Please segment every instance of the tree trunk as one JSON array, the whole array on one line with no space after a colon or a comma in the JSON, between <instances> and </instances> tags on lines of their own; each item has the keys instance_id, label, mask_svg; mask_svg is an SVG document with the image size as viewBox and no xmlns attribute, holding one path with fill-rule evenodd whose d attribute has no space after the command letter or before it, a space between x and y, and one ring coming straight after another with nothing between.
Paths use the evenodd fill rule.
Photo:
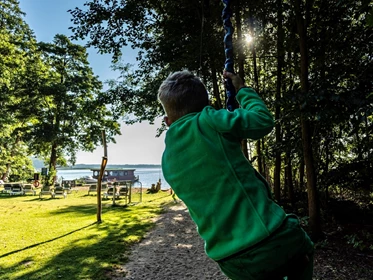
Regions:
<instances>
[{"instance_id":1,"label":"tree trunk","mask_svg":"<svg viewBox=\"0 0 373 280\"><path fill-rule=\"evenodd\" d=\"M302 153L300 160L299 171L299 189L302 193L304 190L304 158Z\"/></svg>"},{"instance_id":2,"label":"tree trunk","mask_svg":"<svg viewBox=\"0 0 373 280\"><path fill-rule=\"evenodd\" d=\"M321 222L319 202L316 185L316 173L314 163L310 125L309 121L301 111L302 144L306 169L307 185L308 198L309 216L309 222L313 237L317 239L321 234ZM301 11L301 0L294 0L297 26L299 37L299 42L301 58L300 77L301 85L301 89L304 99L308 91L308 60L307 37L307 27Z\"/></svg>"},{"instance_id":3,"label":"tree trunk","mask_svg":"<svg viewBox=\"0 0 373 280\"><path fill-rule=\"evenodd\" d=\"M242 28L241 19L241 12L240 14L241 8L240 2L241 1L237 0L235 4L235 17L236 21L237 39L238 43L237 46L238 62L237 60L238 68L238 74L244 82L245 77L244 66L245 58L243 44ZM248 159L248 154L247 139L243 139L241 142L241 148L246 158Z\"/></svg>"},{"instance_id":4,"label":"tree trunk","mask_svg":"<svg viewBox=\"0 0 373 280\"><path fill-rule=\"evenodd\" d=\"M51 153L49 168L51 170L56 168L57 156L57 143L55 142L52 144Z\"/></svg>"},{"instance_id":5,"label":"tree trunk","mask_svg":"<svg viewBox=\"0 0 373 280\"><path fill-rule=\"evenodd\" d=\"M283 186L284 184L283 193L283 197L288 197L288 187L287 183L288 181L287 174L288 176L286 169L286 162L287 162L286 158L286 154L285 153L284 167L284 171Z\"/></svg>"},{"instance_id":6,"label":"tree trunk","mask_svg":"<svg viewBox=\"0 0 373 280\"><path fill-rule=\"evenodd\" d=\"M11 169L11 163L7 162L9 163L6 163L6 170L2 177L2 180L6 182L9 180L9 177Z\"/></svg>"},{"instance_id":7,"label":"tree trunk","mask_svg":"<svg viewBox=\"0 0 373 280\"><path fill-rule=\"evenodd\" d=\"M259 92L259 80L258 75L257 64L256 51L255 44L256 43L252 44L252 50L253 64L254 82L254 86L256 91ZM254 24L253 21L252 16L250 19L250 30L252 30L252 35L255 36Z\"/></svg>"},{"instance_id":8,"label":"tree trunk","mask_svg":"<svg viewBox=\"0 0 373 280\"><path fill-rule=\"evenodd\" d=\"M306 169L307 187L308 199L309 215L310 219L309 223L313 234L317 239L321 234L321 221L319 204L319 200L316 185L316 175L312 152L311 135L309 127L310 127L309 122L302 116L301 124L302 126L302 140L304 156L305 163Z\"/></svg>"},{"instance_id":9,"label":"tree trunk","mask_svg":"<svg viewBox=\"0 0 373 280\"><path fill-rule=\"evenodd\" d=\"M240 14L241 9L240 2L239 0L236 0L235 5L235 18L236 22L237 40L238 42L236 51L238 56L237 64L238 66L238 74L244 82L245 79L244 66L245 59L243 43L244 42L242 34L241 13Z\"/></svg>"},{"instance_id":10,"label":"tree trunk","mask_svg":"<svg viewBox=\"0 0 373 280\"><path fill-rule=\"evenodd\" d=\"M292 172L292 164L291 155L289 151L287 151L286 154L286 165L285 169L286 177L286 183L288 191L288 198L290 201L292 206L294 207L295 198L294 193L294 188Z\"/></svg>"},{"instance_id":11,"label":"tree trunk","mask_svg":"<svg viewBox=\"0 0 373 280\"><path fill-rule=\"evenodd\" d=\"M270 183L271 181L269 177L268 170L265 158L263 155L263 151L265 151L265 139L263 138L258 142L260 142L262 147L261 146L262 156L262 168L264 175L264 176L269 184L270 185L271 185Z\"/></svg>"},{"instance_id":12,"label":"tree trunk","mask_svg":"<svg viewBox=\"0 0 373 280\"><path fill-rule=\"evenodd\" d=\"M10 161L6 163L6 170L4 174L2 176L2 180L6 182L7 181L9 181L9 177L11 173L11 167L13 163L11 160ZM16 155L17 151L15 147L17 147L17 145L21 140L19 136L18 135L14 143L15 144L11 149L11 151L10 155L12 159L15 155Z\"/></svg>"},{"instance_id":13,"label":"tree trunk","mask_svg":"<svg viewBox=\"0 0 373 280\"><path fill-rule=\"evenodd\" d=\"M277 73L276 96L275 119L276 120L275 129L275 136L276 146L279 147L281 144L281 126L279 121L281 112L281 108L278 102L281 98L282 76L282 71L284 63L284 48L283 44L284 40L283 19L283 9L281 0L277 0L278 37L277 42L277 51L278 55L277 64ZM281 172L281 152L279 148L278 148L276 150L275 160L274 181L274 195L276 200L279 201L281 200L281 190L280 192L281 184L280 178Z\"/></svg>"},{"instance_id":14,"label":"tree trunk","mask_svg":"<svg viewBox=\"0 0 373 280\"><path fill-rule=\"evenodd\" d=\"M324 174L328 174L329 170L329 166L331 155L330 151L329 153L330 139L332 137L327 134L327 137L325 145L325 167ZM326 205L329 200L329 187L328 183L325 183L325 203Z\"/></svg>"},{"instance_id":15,"label":"tree trunk","mask_svg":"<svg viewBox=\"0 0 373 280\"><path fill-rule=\"evenodd\" d=\"M265 177L264 171L263 169L262 158L261 143L259 139L257 142L256 140L256 144L257 158L258 156L257 161L257 168L259 173L264 177Z\"/></svg>"},{"instance_id":16,"label":"tree trunk","mask_svg":"<svg viewBox=\"0 0 373 280\"><path fill-rule=\"evenodd\" d=\"M281 184L280 180L281 176L281 153L278 148L276 151L275 165L274 174L274 195L276 200L279 201L281 200L281 190L280 192ZM277 146L279 144L281 140L280 139L281 135L279 131L280 129L278 124L276 124L276 142Z\"/></svg>"},{"instance_id":17,"label":"tree trunk","mask_svg":"<svg viewBox=\"0 0 373 280\"><path fill-rule=\"evenodd\" d=\"M252 48L253 63L254 81L254 85L256 92L259 92L259 80L257 71L256 52L255 46L253 43ZM263 170L261 146L260 140L258 140L256 144L256 148L258 159L258 171L261 175L265 177L264 170ZM254 27L254 25L252 17L250 17L250 29L253 35L255 34Z\"/></svg>"},{"instance_id":18,"label":"tree trunk","mask_svg":"<svg viewBox=\"0 0 373 280\"><path fill-rule=\"evenodd\" d=\"M58 146L56 142L53 142L52 145L51 149L51 153L49 167L49 171L47 177L47 182L48 186L51 185L53 185L56 181L56 171L55 173L57 162L57 148Z\"/></svg>"},{"instance_id":19,"label":"tree trunk","mask_svg":"<svg viewBox=\"0 0 373 280\"><path fill-rule=\"evenodd\" d=\"M326 81L326 73L327 69L326 64L326 56L327 40L326 42L327 34L326 25L323 21L323 18L319 17L318 22L320 22L321 31L320 34L320 53L319 58L321 67L320 72L320 77L321 81ZM325 174L327 174L329 169L329 162L331 157L331 153L329 148L331 139L332 129L326 133L325 148L325 168L323 172ZM328 183L324 181L323 183L324 195L324 200L325 198L324 204L326 205L329 199L329 188ZM323 10L327 10L327 0L322 0L320 8Z\"/></svg>"}]
</instances>

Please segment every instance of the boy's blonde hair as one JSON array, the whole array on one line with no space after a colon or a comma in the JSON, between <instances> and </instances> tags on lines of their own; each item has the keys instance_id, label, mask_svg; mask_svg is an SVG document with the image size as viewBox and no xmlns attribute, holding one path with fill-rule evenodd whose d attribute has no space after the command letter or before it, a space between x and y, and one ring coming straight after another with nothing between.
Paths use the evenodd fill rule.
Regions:
<instances>
[{"instance_id":1,"label":"boy's blonde hair","mask_svg":"<svg viewBox=\"0 0 373 280\"><path fill-rule=\"evenodd\" d=\"M168 118L173 122L187 114L195 112L200 112L205 106L209 105L209 100L207 91L201 80L190 72L186 70L184 70L169 75L162 83L158 91L158 97Z\"/></svg>"}]
</instances>

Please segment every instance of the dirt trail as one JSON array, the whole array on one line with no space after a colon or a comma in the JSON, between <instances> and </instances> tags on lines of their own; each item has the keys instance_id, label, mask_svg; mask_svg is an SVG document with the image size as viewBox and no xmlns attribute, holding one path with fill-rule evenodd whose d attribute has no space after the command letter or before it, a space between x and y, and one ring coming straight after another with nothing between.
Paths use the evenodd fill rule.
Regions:
<instances>
[{"instance_id":1,"label":"dirt trail","mask_svg":"<svg viewBox=\"0 0 373 280\"><path fill-rule=\"evenodd\" d=\"M155 228L146 235L142 242L132 247L129 262L118 269L118 275L123 275L126 271L126 277L118 277L111 275L112 280L121 280L125 279L137 280L141 279L148 280L178 280L182 279L195 280L225 280L229 279L221 273L217 264L211 260L205 255L203 242L197 233L195 226L190 217L186 207L183 203L179 203L166 209L164 213L157 218ZM313 280L373 280L373 259L369 256L362 256L344 246L330 242L328 247L316 250L314 274Z\"/></svg>"},{"instance_id":2,"label":"dirt trail","mask_svg":"<svg viewBox=\"0 0 373 280\"><path fill-rule=\"evenodd\" d=\"M146 235L142 242L134 246L129 257L129 262L122 267L127 273L125 277L115 277L112 279L145 279L149 280L151 279L174 280L178 279L199 280L211 279L218 280L224 280L229 279L221 273L217 264L211 260L205 255L203 242L196 231L195 225L190 218L187 208L183 203L178 203L166 210L166 212L159 216L156 223L156 227Z\"/></svg>"}]
</instances>

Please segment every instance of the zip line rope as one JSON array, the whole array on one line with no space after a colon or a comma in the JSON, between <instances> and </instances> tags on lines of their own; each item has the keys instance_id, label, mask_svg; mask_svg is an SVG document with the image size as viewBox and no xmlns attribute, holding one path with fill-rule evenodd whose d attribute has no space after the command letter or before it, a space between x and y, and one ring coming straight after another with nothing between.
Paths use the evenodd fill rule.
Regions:
<instances>
[{"instance_id":1,"label":"zip line rope","mask_svg":"<svg viewBox=\"0 0 373 280\"><path fill-rule=\"evenodd\" d=\"M232 38L234 30L232 23L230 19L232 17L231 2L230 0L222 0L225 6L222 13L223 24L225 31L224 41L225 55L226 60L225 61L225 69L229 72L236 73L234 72L233 49L233 45ZM224 83L225 83L226 95L226 108L228 111L232 111L237 108L237 104L235 100L236 92L231 79L227 78Z\"/></svg>"}]
</instances>

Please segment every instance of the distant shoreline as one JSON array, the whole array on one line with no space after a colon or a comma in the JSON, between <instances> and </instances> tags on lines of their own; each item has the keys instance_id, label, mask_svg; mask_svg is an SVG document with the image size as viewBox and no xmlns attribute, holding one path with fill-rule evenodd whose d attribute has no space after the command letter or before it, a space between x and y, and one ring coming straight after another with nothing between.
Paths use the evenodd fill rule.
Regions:
<instances>
[{"instance_id":1,"label":"distant shoreline","mask_svg":"<svg viewBox=\"0 0 373 280\"><path fill-rule=\"evenodd\" d=\"M142 168L161 168L161 164L109 164L108 163L107 168L131 169ZM55 169L59 170L63 170L82 169L96 169L101 167L101 163L94 164L90 164L81 163L71 166L61 167L63 166L59 166ZM34 166L35 170L41 170L41 168L48 168L48 165L43 162L43 161L39 159L34 157L30 157Z\"/></svg>"},{"instance_id":2,"label":"distant shoreline","mask_svg":"<svg viewBox=\"0 0 373 280\"><path fill-rule=\"evenodd\" d=\"M161 168L161 165L159 164L110 164L106 166L106 168L110 168L127 169L146 168ZM101 167L101 165L99 164L77 164L77 165L65 167L58 167L55 169L59 170L63 170L82 169L96 169Z\"/></svg>"}]
</instances>

